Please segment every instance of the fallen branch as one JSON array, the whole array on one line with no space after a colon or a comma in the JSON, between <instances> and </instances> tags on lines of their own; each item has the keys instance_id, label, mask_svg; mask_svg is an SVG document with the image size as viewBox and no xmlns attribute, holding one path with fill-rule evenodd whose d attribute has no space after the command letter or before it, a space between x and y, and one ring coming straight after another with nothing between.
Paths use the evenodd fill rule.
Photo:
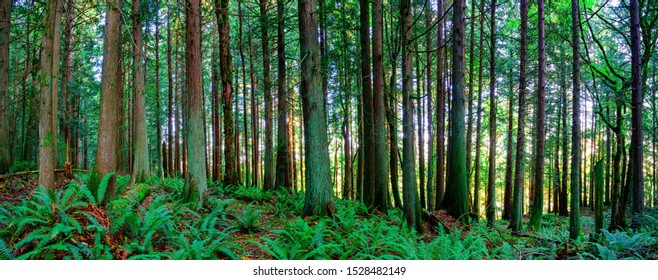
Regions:
<instances>
[{"instance_id":1,"label":"fallen branch","mask_svg":"<svg viewBox=\"0 0 658 280\"><path fill-rule=\"evenodd\" d=\"M427 221L432 225L432 229L437 226L441 225L446 233L451 233L452 229L448 227L440 221L438 217L427 210L423 208L422 214L422 218Z\"/></svg>"}]
</instances>

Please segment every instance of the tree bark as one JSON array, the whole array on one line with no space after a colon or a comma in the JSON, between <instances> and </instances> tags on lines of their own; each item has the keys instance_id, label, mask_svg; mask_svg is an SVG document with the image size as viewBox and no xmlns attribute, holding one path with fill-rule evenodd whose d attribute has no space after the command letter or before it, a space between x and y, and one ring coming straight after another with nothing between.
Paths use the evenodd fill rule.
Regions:
<instances>
[{"instance_id":1,"label":"tree bark","mask_svg":"<svg viewBox=\"0 0 658 280\"><path fill-rule=\"evenodd\" d=\"M302 101L304 120L304 132L306 168L305 167L306 192L303 212L305 216L315 215L320 216L333 216L335 209L331 188L332 184L329 167L330 162L328 150L326 112L322 90L322 78L320 70L320 55L317 28L317 0L298 0L300 45L301 77L300 93Z\"/></svg>"},{"instance_id":2,"label":"tree bark","mask_svg":"<svg viewBox=\"0 0 658 280\"><path fill-rule=\"evenodd\" d=\"M522 227L523 187L523 178L525 133L526 87L526 64L527 42L528 9L527 0L520 0L521 27L520 57L519 88L518 127L514 179L511 218L509 228L516 232L520 232Z\"/></svg>"},{"instance_id":3,"label":"tree bark","mask_svg":"<svg viewBox=\"0 0 658 280\"><path fill-rule=\"evenodd\" d=\"M237 161L236 138L235 139L233 112L232 110L233 98L232 61L230 51L230 26L228 16L229 0L215 0L216 12L219 28L220 50L220 66L222 90L224 133L225 144L224 146L225 172L224 183L228 185L238 185L239 181Z\"/></svg>"},{"instance_id":4,"label":"tree bark","mask_svg":"<svg viewBox=\"0 0 658 280\"><path fill-rule=\"evenodd\" d=\"M580 125L580 62L580 45L579 40L580 28L579 4L579 0L571 0L572 26L572 63L573 67L572 80L573 107L572 130L572 152L571 179L570 222L569 224L570 238L575 240L581 233L580 216L580 187L581 157L580 142L581 138Z\"/></svg>"},{"instance_id":5,"label":"tree bark","mask_svg":"<svg viewBox=\"0 0 658 280\"><path fill-rule=\"evenodd\" d=\"M133 100L134 104L134 119L135 131L133 141L134 148L133 157L133 166L131 179L135 183L147 183L150 179L150 168L148 142L146 125L146 103L145 80L143 50L144 50L142 36L142 15L140 10L141 4L139 0L132 0L133 46L133 80L134 96Z\"/></svg>"},{"instance_id":6,"label":"tree bark","mask_svg":"<svg viewBox=\"0 0 658 280\"><path fill-rule=\"evenodd\" d=\"M497 126L496 111L497 110L496 103L495 89L496 87L496 73L495 69L496 57L495 53L496 49L496 0L492 0L490 8L490 39L489 80L489 95L490 101L489 132L490 141L489 146L489 157L488 182L486 208L486 214L488 225L494 226L496 208L495 205L495 169L496 159L495 155L496 149L496 130Z\"/></svg>"},{"instance_id":7,"label":"tree bark","mask_svg":"<svg viewBox=\"0 0 658 280\"><path fill-rule=\"evenodd\" d=\"M285 23L284 5L283 0L277 0L277 86L278 108L277 152L276 165L276 180L275 185L287 189L292 189L292 182L289 158L290 156L289 139L288 130L289 132L288 114L289 116L287 86L286 81L287 76L285 57L285 35L284 31Z\"/></svg>"},{"instance_id":8,"label":"tree bark","mask_svg":"<svg viewBox=\"0 0 658 280\"><path fill-rule=\"evenodd\" d=\"M534 200L532 205L531 216L529 227L537 233L541 228L541 222L543 211L544 175L545 141L545 90L546 80L545 73L546 71L544 29L544 0L537 0L538 10L538 75L536 119L536 136L535 165L534 182L535 186L534 191Z\"/></svg>"},{"instance_id":9,"label":"tree bark","mask_svg":"<svg viewBox=\"0 0 658 280\"><path fill-rule=\"evenodd\" d=\"M184 115L186 119L185 126L186 135L187 171L185 174L185 182L187 201L196 203L197 207L203 206L207 188L207 177L205 165L205 157L206 151L204 127L204 114L202 80L200 12L201 5L199 0L190 0L187 5L186 14L186 83L187 92L186 97L187 109Z\"/></svg>"},{"instance_id":10,"label":"tree bark","mask_svg":"<svg viewBox=\"0 0 658 280\"><path fill-rule=\"evenodd\" d=\"M268 0L260 0L261 41L263 61L263 90L265 98L265 144L264 167L264 189L268 190L276 187L275 177L273 136L272 97L270 79L270 65L269 36L268 31L269 25L267 15L266 15Z\"/></svg>"},{"instance_id":11,"label":"tree bark","mask_svg":"<svg viewBox=\"0 0 658 280\"><path fill-rule=\"evenodd\" d=\"M643 175L644 167L642 120L643 99L642 92L642 68L640 26L640 14L638 0L630 0L631 50L631 70L632 74L631 89L631 103L632 113L631 122L632 126L631 147L631 158L633 162L631 166L633 167L631 182L632 198L631 212L633 215L631 221L631 228L636 230L640 228L644 203L644 179Z\"/></svg>"},{"instance_id":12,"label":"tree bark","mask_svg":"<svg viewBox=\"0 0 658 280\"><path fill-rule=\"evenodd\" d=\"M445 104L446 101L444 83L444 72L442 51L443 47L443 0L437 0L437 17L439 21L437 25L437 50L436 54L437 58L436 99L437 99L436 103L436 146L437 154L436 167L435 206L434 210L439 210L445 191L445 176L444 172L445 168Z\"/></svg>"},{"instance_id":13,"label":"tree bark","mask_svg":"<svg viewBox=\"0 0 658 280\"><path fill-rule=\"evenodd\" d=\"M403 157L402 161L403 181L403 210L408 226L415 229L419 232L423 231L421 218L421 207L419 203L416 179L414 140L413 105L411 97L413 90L413 86L412 82L413 76L412 29L411 0L402 0L400 3L400 24L402 55L402 81L403 85L402 89L403 109Z\"/></svg>"},{"instance_id":14,"label":"tree bark","mask_svg":"<svg viewBox=\"0 0 658 280\"><path fill-rule=\"evenodd\" d=\"M361 69L361 98L363 109L363 141L361 145L364 158L363 163L363 202L370 208L374 208L375 198L375 180L376 176L375 171L375 141L373 111L373 102L371 78L370 37L370 25L369 0L359 0L359 13L360 55Z\"/></svg>"},{"instance_id":15,"label":"tree bark","mask_svg":"<svg viewBox=\"0 0 658 280\"><path fill-rule=\"evenodd\" d=\"M12 0L2 0L0 3L0 142L5 143L9 143L10 139L10 130L9 119L11 118L9 112L9 101L10 103L8 88L9 83L8 68L10 47L9 49L11 16L12 4ZM4 144L0 146L0 174L4 174L8 173L11 165L10 154L10 145ZM23 93L24 95L28 93Z\"/></svg>"},{"instance_id":16,"label":"tree bark","mask_svg":"<svg viewBox=\"0 0 658 280\"><path fill-rule=\"evenodd\" d=\"M117 113L121 104L118 100L117 89L119 85L118 75L120 44L120 38L121 32L120 25L120 1L107 0L106 24L104 32L103 57L101 83L101 97L98 131L98 147L96 155L95 167L90 176L90 185L92 190L96 189L101 179L108 173L116 171L118 162L119 137L118 133L119 117ZM115 176L111 176L106 195L107 198L112 198L116 189L115 182Z\"/></svg>"}]
</instances>

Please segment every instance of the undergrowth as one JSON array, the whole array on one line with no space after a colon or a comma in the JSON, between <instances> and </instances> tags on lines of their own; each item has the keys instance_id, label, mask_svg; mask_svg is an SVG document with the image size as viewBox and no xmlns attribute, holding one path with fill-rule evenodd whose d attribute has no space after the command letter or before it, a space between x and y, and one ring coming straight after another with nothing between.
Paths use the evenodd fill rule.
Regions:
<instances>
[{"instance_id":1,"label":"undergrowth","mask_svg":"<svg viewBox=\"0 0 658 280\"><path fill-rule=\"evenodd\" d=\"M88 175L77 175L64 189L50 190L40 187L35 190L32 196L15 203L0 204L0 260L23 259L290 259L298 260L315 259L373 259L396 260L437 259L450 260L509 259L655 259L658 245L658 213L651 209L644 215L644 225L640 231L603 231L599 234L591 234L593 223L591 217L583 217L583 227L587 234L575 241L568 239L567 218L549 214L544 215L541 230L520 236L511 234L505 221L498 221L492 226L476 221L462 227L446 229L439 224L429 232L421 234L409 229L400 210L392 209L385 214L372 214L361 202L336 199L336 214L332 217L301 217L304 200L303 193L283 190L265 192L261 189L229 186L209 181L209 197L201 210L180 200L185 185L181 178L152 179L150 185L131 186L129 176L117 176L117 196L106 204L109 175L104 178L94 193L87 186ZM144 196L133 195L139 186L145 190Z\"/></svg>"}]
</instances>

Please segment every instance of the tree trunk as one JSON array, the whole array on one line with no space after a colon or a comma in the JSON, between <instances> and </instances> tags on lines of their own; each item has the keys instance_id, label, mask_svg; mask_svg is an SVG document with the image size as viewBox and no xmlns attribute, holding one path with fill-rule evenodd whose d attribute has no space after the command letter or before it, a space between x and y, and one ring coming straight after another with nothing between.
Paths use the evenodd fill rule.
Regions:
<instances>
[{"instance_id":1,"label":"tree trunk","mask_svg":"<svg viewBox=\"0 0 658 280\"><path fill-rule=\"evenodd\" d=\"M162 135L162 109L161 96L160 73L160 66L159 47L160 43L159 22L160 1L156 0L156 9L155 11L158 16L156 16L155 29L155 75L156 106L156 123L157 159L157 163L158 177L162 178L164 175L163 142Z\"/></svg>"},{"instance_id":2,"label":"tree trunk","mask_svg":"<svg viewBox=\"0 0 658 280\"><path fill-rule=\"evenodd\" d=\"M230 41L230 27L228 15L229 4L229 0L215 0L217 18L219 27L220 51L220 68L221 74L222 92L224 132L225 146L224 144L225 172L224 183L228 185L238 185L239 181L237 161L236 138L235 140L233 110L232 112L233 97L232 62L229 45Z\"/></svg>"},{"instance_id":3,"label":"tree trunk","mask_svg":"<svg viewBox=\"0 0 658 280\"><path fill-rule=\"evenodd\" d=\"M421 216L421 206L419 205L415 163L414 138L413 107L411 96L413 89L412 81L413 77L412 28L411 0L402 0L400 3L400 24L402 56L402 81L403 85L402 89L403 109L403 157L402 161L403 181L403 211L409 227L415 229L419 232L423 231Z\"/></svg>"},{"instance_id":4,"label":"tree trunk","mask_svg":"<svg viewBox=\"0 0 658 280\"><path fill-rule=\"evenodd\" d=\"M538 10L538 75L536 119L536 136L535 165L534 182L535 186L534 191L534 200L532 205L531 216L529 226L533 231L538 232L541 228L541 222L543 211L544 175L545 141L545 89L546 79L545 75L546 69L545 55L544 24L544 0L537 0Z\"/></svg>"},{"instance_id":5,"label":"tree trunk","mask_svg":"<svg viewBox=\"0 0 658 280\"><path fill-rule=\"evenodd\" d=\"M260 167L259 156L260 152L259 148L258 127L258 114L256 102L257 102L256 96L255 94L257 85L254 68L253 61L254 54L252 41L251 36L248 37L249 53L250 80L251 86L250 90L251 100L250 107L252 120L251 122L252 144L252 184L254 187L258 187L260 183Z\"/></svg>"},{"instance_id":6,"label":"tree trunk","mask_svg":"<svg viewBox=\"0 0 658 280\"><path fill-rule=\"evenodd\" d=\"M332 185L329 168L330 163L328 150L326 112L322 90L322 77L320 71L320 55L317 30L317 0L298 0L300 45L301 77L300 93L302 101L304 120L304 132L306 168L305 167L306 192L303 212L305 216L315 215L320 216L333 216L335 209L331 187Z\"/></svg>"},{"instance_id":7,"label":"tree trunk","mask_svg":"<svg viewBox=\"0 0 658 280\"><path fill-rule=\"evenodd\" d=\"M389 146L389 165L391 186L394 203L395 208L402 208L402 203L399 191L398 162L398 143L397 120L396 99L388 96L389 95L384 95L388 102L387 103L388 108L387 113L387 120L388 124L390 141ZM397 89L396 85L397 53L394 53L391 59L391 65L392 72L389 83L391 95L395 96Z\"/></svg>"},{"instance_id":8,"label":"tree trunk","mask_svg":"<svg viewBox=\"0 0 658 280\"><path fill-rule=\"evenodd\" d=\"M120 27L120 2L116 1L107 1L106 24L104 32L103 57L101 83L101 97L98 131L98 147L96 155L95 167L90 176L90 184L93 194L96 189L101 179L108 173L116 171L118 162L118 150L119 146L118 137L118 133L119 117L117 113L121 104L118 100L117 90L118 84L118 74L121 30ZM113 197L116 189L115 182L115 176L111 176L106 195L108 199Z\"/></svg>"},{"instance_id":9,"label":"tree trunk","mask_svg":"<svg viewBox=\"0 0 658 280\"><path fill-rule=\"evenodd\" d=\"M374 129L375 169L375 201L374 206L381 211L386 212L389 202L388 182L389 174L387 169L386 150L386 143L387 139L386 122L384 96L383 90L384 86L383 51L383 25L382 4L382 0L374 0L372 10L372 33L373 77L373 107Z\"/></svg>"},{"instance_id":10,"label":"tree trunk","mask_svg":"<svg viewBox=\"0 0 658 280\"><path fill-rule=\"evenodd\" d=\"M436 103L436 148L437 152L436 169L435 206L434 210L439 210L445 191L444 171L445 167L445 103L446 101L444 83L444 72L442 51L443 47L443 0L437 0L437 17L439 21L437 25L437 50L436 54L437 58L436 99L437 99Z\"/></svg>"},{"instance_id":11,"label":"tree trunk","mask_svg":"<svg viewBox=\"0 0 658 280\"><path fill-rule=\"evenodd\" d=\"M426 119L428 144L427 169L427 183L425 188L427 193L426 198L426 208L432 210L434 209L434 204L435 198L433 184L433 163L432 159L433 153L433 138L432 131L433 133L432 124L432 97L431 93L432 89L432 52L429 52L432 47L431 21L432 21L431 5L430 1L425 1L425 27L428 33L426 36L426 65L427 69L426 76L426 86L425 88L427 97L426 104Z\"/></svg>"},{"instance_id":12,"label":"tree trunk","mask_svg":"<svg viewBox=\"0 0 658 280\"><path fill-rule=\"evenodd\" d=\"M463 0L456 0L453 5L453 15L452 64L452 101L450 111L450 130L448 142L447 175L447 181L445 197L443 203L444 207L450 215L458 219L465 220L465 215L468 211L468 178L465 155L466 153L464 129L464 23L465 19L464 10L465 5Z\"/></svg>"},{"instance_id":13,"label":"tree trunk","mask_svg":"<svg viewBox=\"0 0 658 280\"><path fill-rule=\"evenodd\" d=\"M267 15L266 15L268 0L260 0L261 41L263 60L263 88L265 99L265 142L264 171L264 189L268 190L275 188L275 176L273 142L273 128L272 105L272 99L270 79L270 58L268 29L269 25Z\"/></svg>"},{"instance_id":14,"label":"tree trunk","mask_svg":"<svg viewBox=\"0 0 658 280\"><path fill-rule=\"evenodd\" d=\"M201 5L199 0L190 0L187 5L185 26L186 28L186 85L187 91L185 95L186 97L185 126L186 136L187 169L185 176L186 200L192 202L196 203L197 207L203 206L207 188L207 177L205 165L205 158L206 150L204 128L204 114L202 81L201 44L200 11Z\"/></svg>"},{"instance_id":15,"label":"tree trunk","mask_svg":"<svg viewBox=\"0 0 658 280\"><path fill-rule=\"evenodd\" d=\"M59 71L60 31L61 26L59 1L55 0L48 0L44 12L44 23L45 29L42 43L41 68L40 84L41 88L40 97L39 140L39 185L52 189L56 188L55 183L54 170L57 166L58 116L58 88L57 84Z\"/></svg>"},{"instance_id":16,"label":"tree trunk","mask_svg":"<svg viewBox=\"0 0 658 280\"><path fill-rule=\"evenodd\" d=\"M516 232L520 232L522 227L523 181L524 173L523 169L524 165L525 124L526 96L526 64L527 42L528 9L527 0L520 0L521 27L520 57L519 78L519 97L518 120L518 126L514 180L512 205L511 218L509 228Z\"/></svg>"},{"instance_id":17,"label":"tree trunk","mask_svg":"<svg viewBox=\"0 0 658 280\"><path fill-rule=\"evenodd\" d=\"M490 10L490 37L489 82L490 113L489 120L489 135L490 139L489 148L489 154L488 185L487 190L486 213L487 221L490 226L493 226L495 219L495 214L496 210L495 203L495 164L496 159L495 155L496 149L496 109L496 99L495 95L496 79L495 69L496 49L496 17L496 0L492 0Z\"/></svg>"},{"instance_id":18,"label":"tree trunk","mask_svg":"<svg viewBox=\"0 0 658 280\"><path fill-rule=\"evenodd\" d=\"M64 43L63 53L64 60L62 64L63 68L61 89L63 101L63 112L64 110L63 123L61 129L64 134L65 148L65 163L72 166L74 162L74 156L73 152L74 138L72 129L73 115L73 104L75 98L71 97L70 84L72 76L72 59L74 14L75 6L75 0L70 0L66 5L65 10L66 16L65 20Z\"/></svg>"},{"instance_id":19,"label":"tree trunk","mask_svg":"<svg viewBox=\"0 0 658 280\"><path fill-rule=\"evenodd\" d=\"M570 238L575 240L581 233L580 216L580 186L581 158L580 141L581 137L580 132L580 66L579 64L580 52L579 34L580 18L578 8L579 0L571 0L572 20L572 62L573 66L572 81L573 107L572 130L572 147L571 186L570 208L571 208L569 228L570 234Z\"/></svg>"},{"instance_id":20,"label":"tree trunk","mask_svg":"<svg viewBox=\"0 0 658 280\"><path fill-rule=\"evenodd\" d=\"M287 189L292 189L292 182L289 158L290 156L290 151L288 142L289 138L288 134L289 128L288 118L289 112L288 106L287 79L285 56L285 35L284 31L285 23L284 5L283 0L277 0L277 82L278 112L277 150L276 169L276 180L275 185Z\"/></svg>"},{"instance_id":21,"label":"tree trunk","mask_svg":"<svg viewBox=\"0 0 658 280\"><path fill-rule=\"evenodd\" d=\"M145 80L143 50L144 50L142 38L142 15L140 10L141 4L139 0L132 0L133 45L133 82L134 96L133 100L134 104L134 119L135 130L133 143L134 147L133 158L133 167L131 179L135 183L146 183L150 181L150 168L148 144L146 124L146 103Z\"/></svg>"},{"instance_id":22,"label":"tree trunk","mask_svg":"<svg viewBox=\"0 0 658 280\"><path fill-rule=\"evenodd\" d=\"M513 182L513 140L512 142L513 136L513 98L514 94L513 87L512 69L510 68L509 82L510 90L509 88L508 105L508 111L507 118L508 116L507 130L506 153L505 182L504 196L503 203L503 219L507 220L511 219L512 202Z\"/></svg>"},{"instance_id":23,"label":"tree trunk","mask_svg":"<svg viewBox=\"0 0 658 280\"><path fill-rule=\"evenodd\" d=\"M642 82L641 78L642 72L640 26L640 14L638 0L630 0L631 50L631 68L632 72L631 91L632 115L631 122L632 126L631 149L631 158L633 162L632 166L633 168L631 181L632 199L632 203L631 212L633 216L631 224L631 228L636 230L640 228L641 224L641 215L644 205L644 183L643 172L644 167L642 120L643 99L642 94Z\"/></svg>"},{"instance_id":24,"label":"tree trunk","mask_svg":"<svg viewBox=\"0 0 658 280\"><path fill-rule=\"evenodd\" d=\"M477 4L477 0L472 0L471 7L470 18L471 22L469 22L470 26L469 54L468 95L467 100L468 104L466 149L466 156L467 184L470 199L471 173L473 173L472 164L472 146L474 117L473 110L474 93L473 92L475 72L475 68L474 64L476 59L475 54L475 27L476 25L474 19L476 18L475 11Z\"/></svg>"},{"instance_id":25,"label":"tree trunk","mask_svg":"<svg viewBox=\"0 0 658 280\"><path fill-rule=\"evenodd\" d=\"M369 0L359 0L359 20L361 75L361 91L362 95L361 99L363 108L363 141L361 145L364 159L363 162L363 202L370 208L374 207L375 199L375 180L376 176L375 171L375 142L373 112L373 102L371 78L370 55L370 25Z\"/></svg>"},{"instance_id":26,"label":"tree trunk","mask_svg":"<svg viewBox=\"0 0 658 280\"><path fill-rule=\"evenodd\" d=\"M480 12L479 21L479 30L480 34L478 44L478 87L476 115L476 136L475 157L474 168L473 191L473 203L471 207L471 215L475 220L479 219L480 207L480 198L479 194L480 190L481 155L482 135L482 92L483 68L484 64L483 55L485 51L483 46L484 38L484 1L480 1L479 14Z\"/></svg>"},{"instance_id":27,"label":"tree trunk","mask_svg":"<svg viewBox=\"0 0 658 280\"><path fill-rule=\"evenodd\" d=\"M10 25L11 21L12 0L2 0L0 3L0 143L9 143L10 137L10 130L9 119L11 118L9 114L9 94L8 90L9 80L8 72L9 58ZM8 173L11 165L9 145L5 144L0 145L0 174ZM25 132L26 127L22 128ZM28 93L23 93L24 95Z\"/></svg>"}]
</instances>

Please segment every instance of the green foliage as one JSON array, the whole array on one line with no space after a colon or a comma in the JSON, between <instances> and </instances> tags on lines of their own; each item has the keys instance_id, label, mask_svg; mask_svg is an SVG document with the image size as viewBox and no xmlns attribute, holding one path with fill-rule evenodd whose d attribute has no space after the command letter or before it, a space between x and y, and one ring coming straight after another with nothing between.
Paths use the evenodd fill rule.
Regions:
<instances>
[{"instance_id":1,"label":"green foliage","mask_svg":"<svg viewBox=\"0 0 658 280\"><path fill-rule=\"evenodd\" d=\"M268 192L264 192L261 188L249 187L247 188L239 188L235 190L233 194L235 198L244 200L255 201L260 202L273 196L273 193L269 191Z\"/></svg>"},{"instance_id":2,"label":"green foliage","mask_svg":"<svg viewBox=\"0 0 658 280\"><path fill-rule=\"evenodd\" d=\"M325 223L321 222L311 227L304 219L297 217L295 221L285 224L283 230L276 230L273 232L278 233L279 237L276 241L265 237L262 238L265 244L257 243L264 251L276 259L283 260L297 260L320 259L330 259L330 255L327 252L331 250L332 245L325 244L323 238L329 234L325 228Z\"/></svg>"},{"instance_id":3,"label":"green foliage","mask_svg":"<svg viewBox=\"0 0 658 280\"><path fill-rule=\"evenodd\" d=\"M37 166L35 162L31 161L15 161L9 169L9 173L13 173L27 171L36 170Z\"/></svg>"},{"instance_id":4,"label":"green foliage","mask_svg":"<svg viewBox=\"0 0 658 280\"><path fill-rule=\"evenodd\" d=\"M260 212L254 209L251 204L248 204L243 211L241 216L237 218L236 223L237 227L241 232L248 233L252 233L257 232L261 230L258 225L260 214Z\"/></svg>"},{"instance_id":5,"label":"green foliage","mask_svg":"<svg viewBox=\"0 0 658 280\"><path fill-rule=\"evenodd\" d=\"M604 229L600 229L604 237L602 244L594 243L598 252L598 257L608 260L625 259L643 259L643 256L648 247L656 245L656 239L644 233L630 233L623 231L616 231L612 233Z\"/></svg>"}]
</instances>

